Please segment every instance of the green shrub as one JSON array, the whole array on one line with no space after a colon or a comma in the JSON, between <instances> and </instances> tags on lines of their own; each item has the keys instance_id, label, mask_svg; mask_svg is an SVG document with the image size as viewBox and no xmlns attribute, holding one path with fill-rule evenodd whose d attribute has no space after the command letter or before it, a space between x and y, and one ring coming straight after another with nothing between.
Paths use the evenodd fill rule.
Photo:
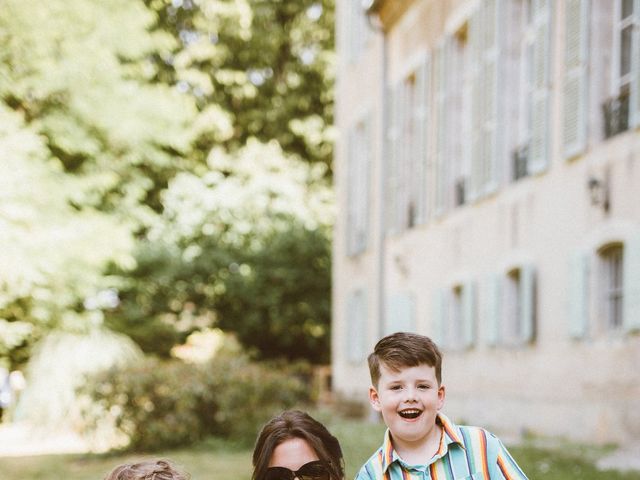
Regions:
<instances>
[{"instance_id":1,"label":"green shrub","mask_svg":"<svg viewBox=\"0 0 640 480\"><path fill-rule=\"evenodd\" d=\"M207 436L217 436L243 444L252 442L262 424L275 413L309 400L309 390L296 371L276 369L271 365L251 363L243 356L223 356L207 364L195 365L175 360L163 361L155 359L147 359L135 366L111 369L89 379L80 393L91 397L93 408L87 410L85 432L90 433L96 430L106 414L119 434L124 434L129 438L128 449L151 450L190 444Z\"/></svg>"}]
</instances>

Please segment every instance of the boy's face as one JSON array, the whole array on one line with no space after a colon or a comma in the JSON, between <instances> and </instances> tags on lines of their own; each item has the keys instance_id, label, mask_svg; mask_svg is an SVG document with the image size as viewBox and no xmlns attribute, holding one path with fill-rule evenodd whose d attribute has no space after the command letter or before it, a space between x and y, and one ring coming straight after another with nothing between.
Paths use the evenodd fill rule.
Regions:
<instances>
[{"instance_id":1,"label":"boy's face","mask_svg":"<svg viewBox=\"0 0 640 480\"><path fill-rule=\"evenodd\" d=\"M436 377L435 368L425 364L413 367L403 368L399 371L390 370L382 363L380 369L380 377L377 387L372 386L369 391L370 401L373 408L382 414L385 423L390 431L394 441L408 446L427 441L431 435L440 434L435 423L437 413L443 406L445 394L444 386L439 386Z\"/></svg>"}]
</instances>

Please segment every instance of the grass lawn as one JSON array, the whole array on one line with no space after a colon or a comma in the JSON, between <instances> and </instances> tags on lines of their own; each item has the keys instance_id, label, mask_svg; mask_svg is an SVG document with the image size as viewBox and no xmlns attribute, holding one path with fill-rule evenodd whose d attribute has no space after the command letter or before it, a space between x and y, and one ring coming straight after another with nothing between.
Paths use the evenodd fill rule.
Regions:
<instances>
[{"instance_id":1,"label":"grass lawn","mask_svg":"<svg viewBox=\"0 0 640 480\"><path fill-rule=\"evenodd\" d=\"M251 472L251 448L235 448L218 441L209 441L192 448L160 452L156 454L80 455L53 455L0 458L0 479L5 480L101 480L108 471L117 464L146 457L166 457L183 466L192 474L193 480L249 480ZM640 473L599 472L590 460L600 450L569 446L561 449L547 450L525 445L509 449L531 480L562 480L575 479L586 480L606 478L610 480L640 480ZM384 430L382 426L347 420L336 420L318 413L317 418L328 424L330 429L340 440L344 451L347 468L347 480L352 479L359 467L379 445Z\"/></svg>"}]
</instances>

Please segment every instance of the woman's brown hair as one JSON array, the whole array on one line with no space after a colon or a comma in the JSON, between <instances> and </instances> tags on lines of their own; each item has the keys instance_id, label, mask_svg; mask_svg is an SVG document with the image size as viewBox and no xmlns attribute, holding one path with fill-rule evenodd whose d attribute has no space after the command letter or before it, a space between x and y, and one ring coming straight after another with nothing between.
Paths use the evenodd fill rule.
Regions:
<instances>
[{"instance_id":1,"label":"woman's brown hair","mask_svg":"<svg viewBox=\"0 0 640 480\"><path fill-rule=\"evenodd\" d=\"M304 440L316 453L318 457L329 469L331 480L344 480L344 463L342 451L338 440L328 431L324 425L314 419L306 413L296 410L290 410L282 413L272 419L264 425L257 439L253 453L253 469L252 480L261 480L264 476L276 447L287 440L297 438Z\"/></svg>"}]
</instances>

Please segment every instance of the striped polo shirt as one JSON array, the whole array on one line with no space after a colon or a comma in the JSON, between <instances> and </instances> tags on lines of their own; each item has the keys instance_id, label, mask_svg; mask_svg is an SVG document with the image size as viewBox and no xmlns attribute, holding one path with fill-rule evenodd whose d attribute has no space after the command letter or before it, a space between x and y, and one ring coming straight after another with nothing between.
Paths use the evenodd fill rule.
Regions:
<instances>
[{"instance_id":1,"label":"striped polo shirt","mask_svg":"<svg viewBox=\"0 0 640 480\"><path fill-rule=\"evenodd\" d=\"M445 415L439 413L435 422L442 426L442 434L438 451L432 458L421 465L408 465L400 457L393 447L389 430L386 431L383 444L370 458L360 470L355 480L423 480L427 479L440 480L488 480L499 479L510 480L515 479L519 480L527 478L498 438L484 429L470 426L459 426L450 421Z\"/></svg>"}]
</instances>

